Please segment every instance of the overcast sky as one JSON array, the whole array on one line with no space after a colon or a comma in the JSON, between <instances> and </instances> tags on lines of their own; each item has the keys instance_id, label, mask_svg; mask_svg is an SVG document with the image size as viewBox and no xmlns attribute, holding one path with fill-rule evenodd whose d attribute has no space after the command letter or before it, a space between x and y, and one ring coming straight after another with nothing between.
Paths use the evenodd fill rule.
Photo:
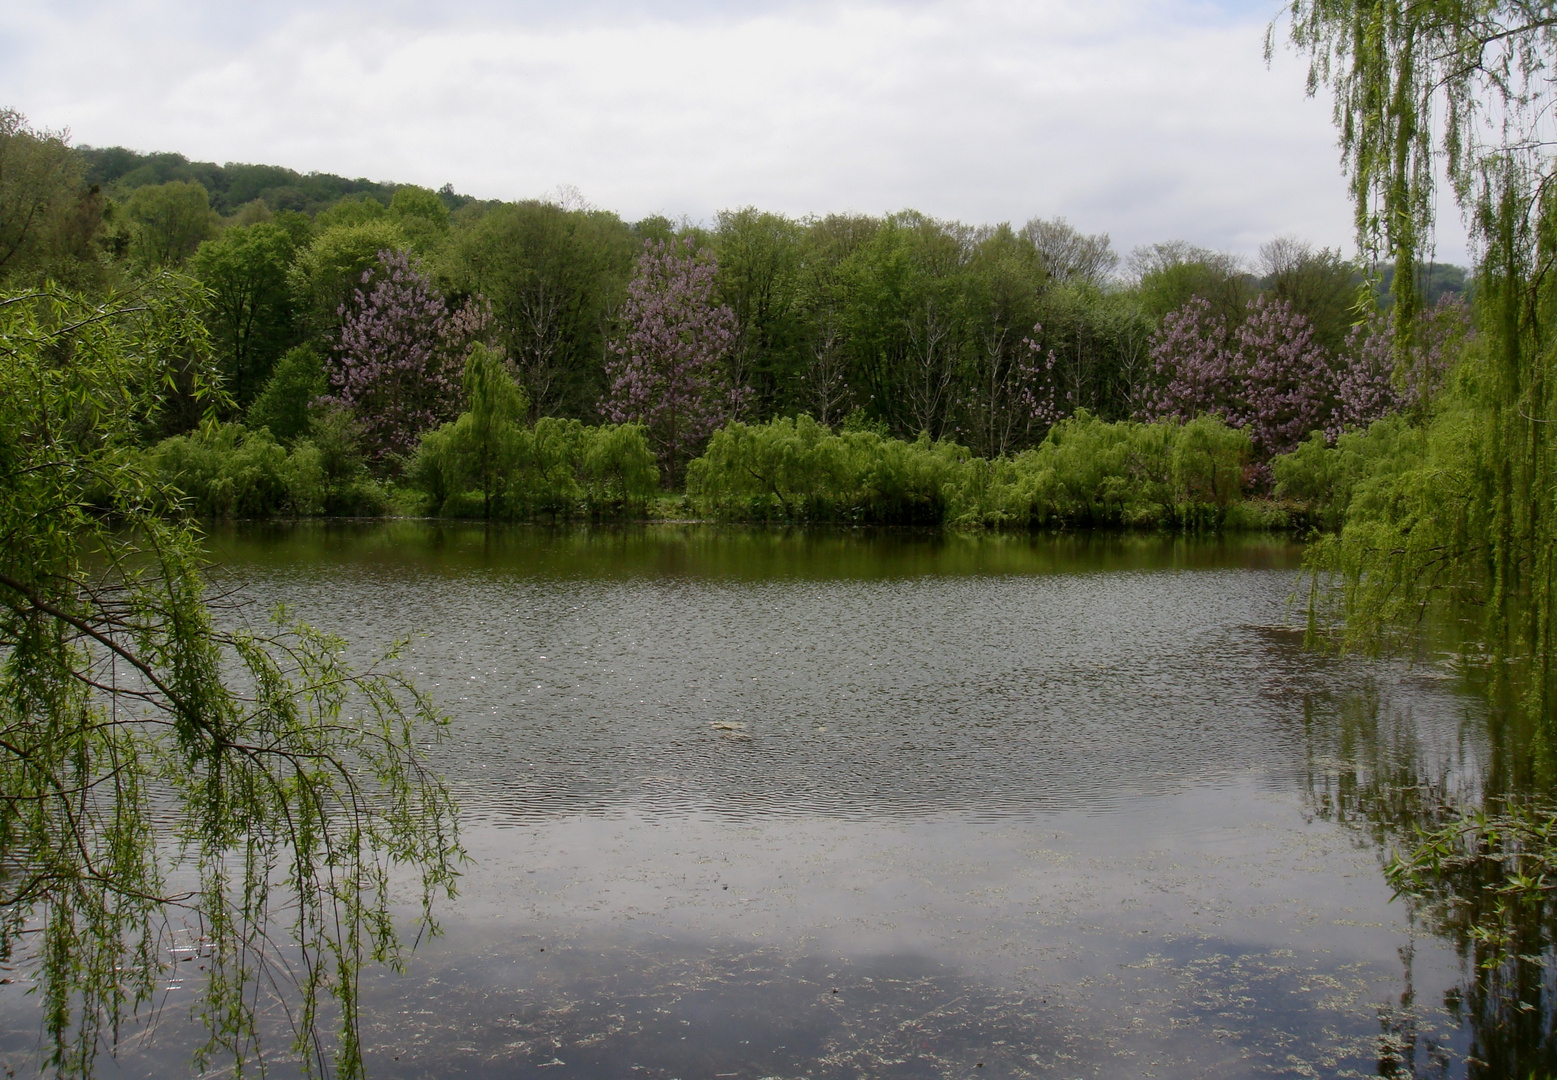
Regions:
<instances>
[{"instance_id":1,"label":"overcast sky","mask_svg":"<svg viewBox=\"0 0 1557 1080\"><path fill-rule=\"evenodd\" d=\"M177 151L197 160L258 162L455 189L485 198L524 199L575 187L590 203L635 219L654 213L706 221L719 209L750 204L796 215L910 209L981 224L1062 215L1083 230L1109 232L1118 250L1174 238L1248 255L1277 233L1354 251L1351 219L1327 97L1305 98L1303 63L1285 50L1267 67L1262 40L1278 0L907 0L867 3L716 0L478 0L449 4L394 2L197 3L192 0L60 0L0 7L0 102L25 112L35 125L70 128L75 143ZM1438 259L1465 261L1463 232L1451 212L1440 225Z\"/></svg>"}]
</instances>

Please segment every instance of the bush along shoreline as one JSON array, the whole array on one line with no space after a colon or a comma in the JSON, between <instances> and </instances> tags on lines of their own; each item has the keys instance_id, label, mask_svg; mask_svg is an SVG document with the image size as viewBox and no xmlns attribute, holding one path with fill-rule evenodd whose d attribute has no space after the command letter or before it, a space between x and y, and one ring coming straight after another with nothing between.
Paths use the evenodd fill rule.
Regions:
<instances>
[{"instance_id":1,"label":"bush along shoreline","mask_svg":"<svg viewBox=\"0 0 1557 1080\"><path fill-rule=\"evenodd\" d=\"M1193 420L1105 421L1083 412L1055 424L1037 447L997 459L983 458L951 440L900 440L864 425L834 430L805 415L763 424L730 423L713 434L704 453L688 462L683 490L666 490L647 433L637 424L590 425L552 417L523 423L525 398L491 354L474 349L465 380L472 409L422 436L412 455L395 463L398 481L374 473L347 414L316 404L307 435L283 444L267 428L209 422L188 434L168 438L145 451L146 465L183 499L160 510L213 519L295 519L325 517L407 517L504 522L635 522L687 518L733 524L803 526L862 525L1046 531L1087 529L1170 532L1301 531L1338 526L1359 447L1369 445L1365 434L1342 436L1340 456L1321 436L1274 462L1275 496L1250 492L1250 439L1210 415Z\"/></svg>"}]
</instances>

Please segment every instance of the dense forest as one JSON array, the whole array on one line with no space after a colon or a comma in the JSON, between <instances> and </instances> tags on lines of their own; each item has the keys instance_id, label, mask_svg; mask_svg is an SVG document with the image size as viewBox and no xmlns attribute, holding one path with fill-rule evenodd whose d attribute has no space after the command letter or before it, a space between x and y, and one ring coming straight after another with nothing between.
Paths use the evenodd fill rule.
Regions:
<instances>
[{"instance_id":1,"label":"dense forest","mask_svg":"<svg viewBox=\"0 0 1557 1080\"><path fill-rule=\"evenodd\" d=\"M1032 457L1064 420L1171 424L1212 416L1242 433L1233 495L1274 493L1271 461L1319 430L1329 439L1404 408L1447 368L1444 351L1465 336L1470 282L1457 266L1422 268L1430 342L1414 371L1400 378L1392 343L1390 274L1289 238L1272 239L1253 262L1174 241L1119 256L1107 235L1086 235L1059 218L989 226L937 220L916 212L793 218L747 206L700 224L654 217L635 222L571 200L484 201L442 191L257 165L192 162L177 154L73 146L8 112L0 142L8 188L0 275L9 289L46 280L97 297L180 278L202 291L213 391L190 370L179 372L140 435L152 460L185 494L189 508L211 515L424 512L503 516L643 513L661 488L699 495L701 512L760 519L1165 524L1212 520L1182 474L1221 468L1217 461L1121 460L1122 474L1033 480L1053 467ZM825 486L799 500L746 467L689 466L731 424L754 434L718 444L775 450L799 417L852 444L849 468L790 462L784 483ZM466 363L478 345L498 361L487 373L514 385L489 401L486 421L465 420L477 391ZM993 496L971 460L1008 462Z\"/></svg>"}]
</instances>

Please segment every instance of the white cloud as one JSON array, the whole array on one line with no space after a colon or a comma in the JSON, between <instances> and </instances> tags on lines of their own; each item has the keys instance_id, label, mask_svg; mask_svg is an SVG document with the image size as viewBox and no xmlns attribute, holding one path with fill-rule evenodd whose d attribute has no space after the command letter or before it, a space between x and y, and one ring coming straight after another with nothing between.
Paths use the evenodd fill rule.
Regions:
<instances>
[{"instance_id":1,"label":"white cloud","mask_svg":"<svg viewBox=\"0 0 1557 1080\"><path fill-rule=\"evenodd\" d=\"M1349 249L1352 223L1326 101L1304 98L1302 64L1283 54L1267 69L1261 49L1266 13L1140 0L928 0L918 3L653 4L600 1L581 7L469 4L432 18L424 6L338 5L232 8L143 0L125 5L79 5L0 14L0 98L50 126L71 125L78 141L180 151L195 159L253 161L458 188L484 197L525 198L568 184L631 219L655 212L703 220L722 207L750 204L797 214L903 208L979 222L1064 214L1083 229L1109 231L1120 248L1171 237L1247 253L1278 232ZM1463 258L1462 236L1445 229L1440 257Z\"/></svg>"}]
</instances>

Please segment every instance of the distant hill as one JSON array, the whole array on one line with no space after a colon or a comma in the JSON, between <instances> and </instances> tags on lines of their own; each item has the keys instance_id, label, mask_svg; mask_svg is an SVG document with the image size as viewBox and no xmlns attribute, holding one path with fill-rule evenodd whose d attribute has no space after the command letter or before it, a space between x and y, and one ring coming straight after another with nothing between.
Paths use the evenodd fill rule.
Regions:
<instances>
[{"instance_id":1,"label":"distant hill","mask_svg":"<svg viewBox=\"0 0 1557 1080\"><path fill-rule=\"evenodd\" d=\"M142 153L122 147L78 146L73 151L85 164L88 180L120 196L140 187L174 181L197 181L208 191L212 208L224 215L232 214L245 204L261 198L272 211L291 210L314 214L347 196L373 199L387 205L399 184L347 178L327 173L302 173L280 166L233 163L193 162L179 153ZM451 210L471 201L469 197L455 194L449 184L439 193Z\"/></svg>"},{"instance_id":2,"label":"distant hill","mask_svg":"<svg viewBox=\"0 0 1557 1080\"><path fill-rule=\"evenodd\" d=\"M1432 306L1445 296L1455 296L1468 302L1474 290L1474 278L1471 270L1450 263L1429 263L1419 267L1422 295L1426 306ZM1393 265L1386 263L1380 266L1380 276L1378 288L1382 306L1388 307L1392 302Z\"/></svg>"}]
</instances>

